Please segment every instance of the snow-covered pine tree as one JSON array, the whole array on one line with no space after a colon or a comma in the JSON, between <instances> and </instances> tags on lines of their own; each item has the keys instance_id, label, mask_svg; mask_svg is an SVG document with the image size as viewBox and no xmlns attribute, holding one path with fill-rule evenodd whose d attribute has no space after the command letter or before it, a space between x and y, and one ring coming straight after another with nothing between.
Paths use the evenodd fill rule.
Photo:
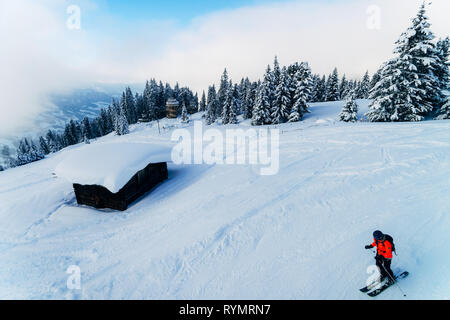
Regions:
<instances>
[{"instance_id":1,"label":"snow-covered pine tree","mask_svg":"<svg viewBox=\"0 0 450 320\"><path fill-rule=\"evenodd\" d=\"M136 93L134 100L135 98L136 117L137 115L138 120L144 116L145 114L145 104L144 94L140 95L139 93ZM103 119L102 118L102 121L103 123ZM101 117L103 118L103 116ZM144 91L145 93L145 90Z\"/></svg>"},{"instance_id":2,"label":"snow-covered pine tree","mask_svg":"<svg viewBox=\"0 0 450 320\"><path fill-rule=\"evenodd\" d=\"M373 99L366 117L371 121L420 121L431 112L439 94L438 80L433 71L432 67L436 65L437 57L435 46L432 41L434 36L429 27L428 19L425 14L425 3L423 3L416 17L412 20L412 24L400 37L396 44L395 57L383 65L379 80L369 95Z\"/></svg>"},{"instance_id":3,"label":"snow-covered pine tree","mask_svg":"<svg viewBox=\"0 0 450 320\"><path fill-rule=\"evenodd\" d=\"M275 91L279 84L281 80L281 71L277 56L275 56L274 61L274 67L272 73L272 82L273 94L275 94ZM275 97L274 98L275 100Z\"/></svg>"},{"instance_id":4,"label":"snow-covered pine tree","mask_svg":"<svg viewBox=\"0 0 450 320\"><path fill-rule=\"evenodd\" d=\"M234 91L231 85L230 85L227 93L223 109L222 120L222 124L236 124L237 122L236 114L235 109L236 106L235 99L233 92Z\"/></svg>"},{"instance_id":5,"label":"snow-covered pine tree","mask_svg":"<svg viewBox=\"0 0 450 320\"><path fill-rule=\"evenodd\" d=\"M386 63L382 68L380 80L373 89L370 94L370 98L373 100L369 106L369 110L366 114L367 119L372 122L409 121L421 121L423 117L413 112L414 106L412 103L411 92L409 84L405 77L404 71L406 67L407 62L403 59L399 57L395 57Z\"/></svg>"},{"instance_id":6,"label":"snow-covered pine tree","mask_svg":"<svg viewBox=\"0 0 450 320\"><path fill-rule=\"evenodd\" d=\"M209 87L208 91L207 106L205 120L207 125L210 125L216 121L216 116L217 100L215 86L213 85Z\"/></svg>"},{"instance_id":7,"label":"snow-covered pine tree","mask_svg":"<svg viewBox=\"0 0 450 320\"><path fill-rule=\"evenodd\" d=\"M236 84L235 83L233 87L232 85L233 102L233 106L235 114L235 116L236 116L242 113L241 111L242 107L242 103L241 96L240 86ZM231 85L231 80L230 83Z\"/></svg>"},{"instance_id":8,"label":"snow-covered pine tree","mask_svg":"<svg viewBox=\"0 0 450 320\"><path fill-rule=\"evenodd\" d=\"M70 126L69 124L66 124L63 134L63 147L69 146L75 144L74 138L71 133ZM20 144L19 147L20 149Z\"/></svg>"},{"instance_id":9,"label":"snow-covered pine tree","mask_svg":"<svg viewBox=\"0 0 450 320\"><path fill-rule=\"evenodd\" d=\"M266 97L267 95L267 102L269 106L269 109L267 110L268 114L268 118L266 124L268 124L272 123L271 112L275 98L274 73L271 69L270 65L268 65L265 72L263 80L264 85L263 85L265 92Z\"/></svg>"},{"instance_id":10,"label":"snow-covered pine tree","mask_svg":"<svg viewBox=\"0 0 450 320\"><path fill-rule=\"evenodd\" d=\"M114 100L113 101L113 105L114 105L113 109L115 114L114 115L114 125L115 131L117 135L124 135L129 133L129 125L126 117L126 113L125 100L122 99L119 105L116 104Z\"/></svg>"},{"instance_id":11,"label":"snow-covered pine tree","mask_svg":"<svg viewBox=\"0 0 450 320\"><path fill-rule=\"evenodd\" d=\"M450 96L447 96L446 101L439 110L439 112L436 118L437 120L450 119Z\"/></svg>"},{"instance_id":12,"label":"snow-covered pine tree","mask_svg":"<svg viewBox=\"0 0 450 320\"><path fill-rule=\"evenodd\" d=\"M318 100L318 89L320 80L320 76L316 74L315 73L312 77L311 82L312 82L311 87L310 102L317 102Z\"/></svg>"},{"instance_id":13,"label":"snow-covered pine tree","mask_svg":"<svg viewBox=\"0 0 450 320\"><path fill-rule=\"evenodd\" d=\"M301 63L300 67L295 76L296 89L294 99L293 112L289 116L289 122L295 122L299 121L303 119L304 114L309 112L307 103L310 97L312 84L311 83L311 69L307 63Z\"/></svg>"},{"instance_id":14,"label":"snow-covered pine tree","mask_svg":"<svg viewBox=\"0 0 450 320\"><path fill-rule=\"evenodd\" d=\"M408 68L406 74L407 81L411 83L410 88L413 108L412 113L415 115L425 116L433 110L433 108L439 104L443 98L440 91L438 78L434 72L434 68L438 63L439 58L433 41L434 35L430 29L430 25L426 13L425 2L423 2L416 17L412 20L412 24L397 42L398 46L396 52L406 61L405 66Z\"/></svg>"},{"instance_id":15,"label":"snow-covered pine tree","mask_svg":"<svg viewBox=\"0 0 450 320\"><path fill-rule=\"evenodd\" d=\"M130 124L133 124L137 123L138 117L136 110L134 97L130 87L127 87L125 91L125 97L126 109L126 113L127 119ZM87 138L91 139L91 136Z\"/></svg>"},{"instance_id":16,"label":"snow-covered pine tree","mask_svg":"<svg viewBox=\"0 0 450 320\"><path fill-rule=\"evenodd\" d=\"M92 138L97 138L103 136L102 132L101 134L100 123L100 117L97 117L92 120L91 124Z\"/></svg>"},{"instance_id":17,"label":"snow-covered pine tree","mask_svg":"<svg viewBox=\"0 0 450 320\"><path fill-rule=\"evenodd\" d=\"M19 146L17 150L17 159L16 164L20 166L29 163L40 160L40 159L44 158L44 155L35 144L31 138L29 142L25 137L24 139L23 139L19 142Z\"/></svg>"},{"instance_id":18,"label":"snow-covered pine tree","mask_svg":"<svg viewBox=\"0 0 450 320\"><path fill-rule=\"evenodd\" d=\"M247 96L248 92L249 94L248 89L251 85L247 77L246 79L242 79L240 86L240 93L241 109L241 113L239 114L242 114L244 119L247 119L248 102Z\"/></svg>"},{"instance_id":19,"label":"snow-covered pine tree","mask_svg":"<svg viewBox=\"0 0 450 320\"><path fill-rule=\"evenodd\" d=\"M16 162L11 155L10 148L8 147L10 146L4 145L2 149L2 156L7 168L11 168L16 166Z\"/></svg>"},{"instance_id":20,"label":"snow-covered pine tree","mask_svg":"<svg viewBox=\"0 0 450 320\"><path fill-rule=\"evenodd\" d=\"M91 124L88 118L86 117L84 117L82 121L82 129L83 141L85 136L86 137L89 139L92 139L93 137L91 126Z\"/></svg>"},{"instance_id":21,"label":"snow-covered pine tree","mask_svg":"<svg viewBox=\"0 0 450 320\"><path fill-rule=\"evenodd\" d=\"M287 72L287 68L283 67L275 92L273 104L271 109L271 113L272 123L277 124L284 123L288 120L292 107L290 95L291 96L289 85L290 85Z\"/></svg>"},{"instance_id":22,"label":"snow-covered pine tree","mask_svg":"<svg viewBox=\"0 0 450 320\"><path fill-rule=\"evenodd\" d=\"M370 77L368 72L367 70L359 84L359 86L358 91L356 95L356 98L361 99L366 99L369 97L370 85Z\"/></svg>"},{"instance_id":23,"label":"snow-covered pine tree","mask_svg":"<svg viewBox=\"0 0 450 320\"><path fill-rule=\"evenodd\" d=\"M30 139L30 154L31 162L37 161L43 159L45 156L41 149L36 145L32 139Z\"/></svg>"},{"instance_id":24,"label":"snow-covered pine tree","mask_svg":"<svg viewBox=\"0 0 450 320\"><path fill-rule=\"evenodd\" d=\"M157 120L158 118L158 104L157 106L158 98L158 90L156 82L152 79L150 82L148 87L144 93L145 94L146 110L149 119L152 120Z\"/></svg>"},{"instance_id":25,"label":"snow-covered pine tree","mask_svg":"<svg viewBox=\"0 0 450 320\"><path fill-rule=\"evenodd\" d=\"M80 142L82 137L81 131L81 127L78 121L72 120L70 120L69 123L69 127L71 134L73 138L73 144L76 144Z\"/></svg>"},{"instance_id":26,"label":"snow-covered pine tree","mask_svg":"<svg viewBox=\"0 0 450 320\"><path fill-rule=\"evenodd\" d=\"M50 153L50 149L44 137L40 136L39 138L39 142L40 152L41 153L44 155L48 155Z\"/></svg>"},{"instance_id":27,"label":"snow-covered pine tree","mask_svg":"<svg viewBox=\"0 0 450 320\"><path fill-rule=\"evenodd\" d=\"M182 123L188 123L189 121L189 116L185 102L183 101L182 105L181 120Z\"/></svg>"},{"instance_id":28,"label":"snow-covered pine tree","mask_svg":"<svg viewBox=\"0 0 450 320\"><path fill-rule=\"evenodd\" d=\"M252 125L262 125L271 123L271 119L270 115L271 105L269 100L270 90L270 84L268 79L265 79L258 87L256 95L255 104L253 108L252 121Z\"/></svg>"},{"instance_id":29,"label":"snow-covered pine tree","mask_svg":"<svg viewBox=\"0 0 450 320\"><path fill-rule=\"evenodd\" d=\"M448 36L444 39L440 39L436 44L437 58L436 64L434 67L434 72L437 78L439 90L439 94L437 103L439 107L444 104L445 100L444 91L449 89L450 68L449 57L449 52L450 40Z\"/></svg>"},{"instance_id":30,"label":"snow-covered pine tree","mask_svg":"<svg viewBox=\"0 0 450 320\"><path fill-rule=\"evenodd\" d=\"M259 86L257 82L254 82L249 84L246 91L245 100L245 106L243 111L243 115L244 119L251 119L253 114L253 108L255 104L256 97L258 86Z\"/></svg>"},{"instance_id":31,"label":"snow-covered pine tree","mask_svg":"<svg viewBox=\"0 0 450 320\"><path fill-rule=\"evenodd\" d=\"M347 96L345 104L342 109L339 115L339 119L340 121L349 122L355 122L357 121L357 117L358 107L355 101L355 97L356 95L354 91L351 91Z\"/></svg>"},{"instance_id":32,"label":"snow-covered pine tree","mask_svg":"<svg viewBox=\"0 0 450 320\"><path fill-rule=\"evenodd\" d=\"M198 111L201 112L205 111L206 109L206 99L205 90L204 92L203 90L202 95L199 105Z\"/></svg>"},{"instance_id":33,"label":"snow-covered pine tree","mask_svg":"<svg viewBox=\"0 0 450 320\"><path fill-rule=\"evenodd\" d=\"M223 73L221 77L220 84L219 88L217 92L217 96L216 115L215 113L216 118L221 117L223 111L223 107L227 96L229 84L229 79L227 69L225 68Z\"/></svg>"},{"instance_id":34,"label":"snow-covered pine tree","mask_svg":"<svg viewBox=\"0 0 450 320\"><path fill-rule=\"evenodd\" d=\"M193 97L191 103L191 107L192 113L198 112L199 106L199 102L198 93L196 92Z\"/></svg>"},{"instance_id":35,"label":"snow-covered pine tree","mask_svg":"<svg viewBox=\"0 0 450 320\"><path fill-rule=\"evenodd\" d=\"M300 68L300 66L298 62L297 62L287 67L286 78L286 80L287 86L289 90L290 106L290 110L293 110L292 109L295 99L296 81L295 76L297 72Z\"/></svg>"},{"instance_id":36,"label":"snow-covered pine tree","mask_svg":"<svg viewBox=\"0 0 450 320\"><path fill-rule=\"evenodd\" d=\"M46 135L45 138L50 151L51 152L55 152L59 151L62 147L63 146L59 146L55 134L52 130L48 130Z\"/></svg>"},{"instance_id":37,"label":"snow-covered pine tree","mask_svg":"<svg viewBox=\"0 0 450 320\"><path fill-rule=\"evenodd\" d=\"M315 102L324 102L326 99L326 87L327 83L325 75L323 75L319 83L317 90L317 101Z\"/></svg>"},{"instance_id":38,"label":"snow-covered pine tree","mask_svg":"<svg viewBox=\"0 0 450 320\"><path fill-rule=\"evenodd\" d=\"M30 162L31 162L29 156L30 146L27 139L25 138L24 138L20 140L19 145L16 152L17 156L16 163L18 166L24 165Z\"/></svg>"},{"instance_id":39,"label":"snow-covered pine tree","mask_svg":"<svg viewBox=\"0 0 450 320\"><path fill-rule=\"evenodd\" d=\"M348 92L348 82L346 78L346 77L345 73L342 77L339 87L339 95L341 99L346 97L346 96Z\"/></svg>"},{"instance_id":40,"label":"snow-covered pine tree","mask_svg":"<svg viewBox=\"0 0 450 320\"><path fill-rule=\"evenodd\" d=\"M371 91L380 80L381 69L378 69L374 74L372 78L370 83L369 96Z\"/></svg>"},{"instance_id":41,"label":"snow-covered pine tree","mask_svg":"<svg viewBox=\"0 0 450 320\"><path fill-rule=\"evenodd\" d=\"M245 105L246 101L247 86L249 85L249 81L248 78L244 79L245 78L242 78L239 85L237 85L237 91L234 92L234 95L237 95L238 101L238 108L236 111L237 115L239 115L243 114L246 107Z\"/></svg>"},{"instance_id":42,"label":"snow-covered pine tree","mask_svg":"<svg viewBox=\"0 0 450 320\"><path fill-rule=\"evenodd\" d=\"M339 80L337 68L335 68L329 78L327 82L326 95L326 101L337 101L340 99L339 94Z\"/></svg>"}]
</instances>

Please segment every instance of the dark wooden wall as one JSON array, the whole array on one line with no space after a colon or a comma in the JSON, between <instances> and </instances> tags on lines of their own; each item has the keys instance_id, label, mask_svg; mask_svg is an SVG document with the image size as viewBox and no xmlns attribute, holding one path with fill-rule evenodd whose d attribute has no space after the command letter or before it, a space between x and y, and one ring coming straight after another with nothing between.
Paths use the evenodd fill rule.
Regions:
<instances>
[{"instance_id":1,"label":"dark wooden wall","mask_svg":"<svg viewBox=\"0 0 450 320\"><path fill-rule=\"evenodd\" d=\"M78 204L82 204L94 207L99 209L104 208L109 208L122 211L126 210L129 205L161 182L168 178L167 163L165 162L159 163L149 164L146 168L136 173L125 186L116 193L112 193L105 187L97 185L86 185L74 184L73 186Z\"/></svg>"}]
</instances>

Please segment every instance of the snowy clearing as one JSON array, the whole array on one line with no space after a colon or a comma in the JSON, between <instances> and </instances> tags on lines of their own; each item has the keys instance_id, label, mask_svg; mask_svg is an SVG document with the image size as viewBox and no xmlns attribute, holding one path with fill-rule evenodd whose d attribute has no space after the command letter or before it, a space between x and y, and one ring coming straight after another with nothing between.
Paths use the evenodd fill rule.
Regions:
<instances>
[{"instance_id":1,"label":"snowy clearing","mask_svg":"<svg viewBox=\"0 0 450 320\"><path fill-rule=\"evenodd\" d=\"M344 102L313 104L305 120L298 123L280 125L280 172L272 176L262 176L250 165L169 165L169 179L134 204L124 213L77 206L71 183L54 175L55 168L74 150L87 147L82 144L65 149L44 160L0 173L0 298L5 299L310 299L370 299L358 291L367 280L366 268L374 263L373 254L363 246L372 242L371 233L378 228L394 237L398 254L393 260L393 271L407 269L411 275L400 284L410 299L450 299L450 255L448 249L450 222L448 195L450 191L450 121L429 121L418 123L342 123L335 121ZM89 148L95 148L107 143L148 143L170 146L170 134L175 127L193 127L174 120L165 120L163 134L157 135L157 127L142 124L131 127L131 133L121 137L110 135L92 142ZM72 265L80 266L81 273L81 290L69 290L66 285L68 275L65 270ZM401 292L393 286L375 299L403 299ZM366 111L368 101L359 101L361 114Z\"/></svg>"}]
</instances>

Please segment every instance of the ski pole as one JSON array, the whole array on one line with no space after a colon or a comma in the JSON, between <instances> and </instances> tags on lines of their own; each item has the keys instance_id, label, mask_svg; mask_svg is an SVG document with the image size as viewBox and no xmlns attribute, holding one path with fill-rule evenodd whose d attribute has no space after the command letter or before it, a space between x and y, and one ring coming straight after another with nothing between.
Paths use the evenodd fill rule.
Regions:
<instances>
[{"instance_id":1,"label":"ski pole","mask_svg":"<svg viewBox=\"0 0 450 320\"><path fill-rule=\"evenodd\" d=\"M403 290L402 290L400 286L392 277L387 271L383 264L381 264L383 268L388 275L397 286L402 293L405 298L406 296L406 295Z\"/></svg>"}]
</instances>

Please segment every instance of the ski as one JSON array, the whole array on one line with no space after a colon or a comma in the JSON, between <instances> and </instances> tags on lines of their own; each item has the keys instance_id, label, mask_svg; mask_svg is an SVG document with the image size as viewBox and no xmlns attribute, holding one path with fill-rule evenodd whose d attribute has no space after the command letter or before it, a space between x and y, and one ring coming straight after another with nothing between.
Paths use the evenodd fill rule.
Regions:
<instances>
[{"instance_id":1,"label":"ski","mask_svg":"<svg viewBox=\"0 0 450 320\"><path fill-rule=\"evenodd\" d=\"M368 292L378 285L382 283L380 281L379 279L375 281L364 287L360 289L359 290L364 293L367 293Z\"/></svg>"},{"instance_id":2,"label":"ski","mask_svg":"<svg viewBox=\"0 0 450 320\"><path fill-rule=\"evenodd\" d=\"M396 283L385 283L384 285L379 288L367 293L370 297L374 297L378 295L384 291L391 286L395 284ZM405 271L403 272L397 276L395 278L396 281L404 278L408 276L409 274L409 272Z\"/></svg>"}]
</instances>

